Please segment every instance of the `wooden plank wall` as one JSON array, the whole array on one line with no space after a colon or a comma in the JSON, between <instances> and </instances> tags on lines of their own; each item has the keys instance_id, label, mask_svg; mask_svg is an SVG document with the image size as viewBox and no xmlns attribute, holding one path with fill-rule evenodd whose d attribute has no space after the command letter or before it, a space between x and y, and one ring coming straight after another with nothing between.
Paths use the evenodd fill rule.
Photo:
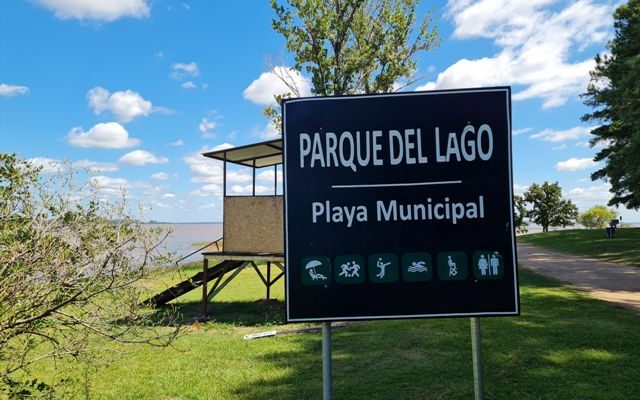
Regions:
<instances>
[{"instance_id":1,"label":"wooden plank wall","mask_svg":"<svg viewBox=\"0 0 640 400\"><path fill-rule=\"evenodd\" d=\"M224 197L224 234L224 252L233 252L278 253L284 253L283 196L257 196L253 197L235 196Z\"/></svg>"}]
</instances>

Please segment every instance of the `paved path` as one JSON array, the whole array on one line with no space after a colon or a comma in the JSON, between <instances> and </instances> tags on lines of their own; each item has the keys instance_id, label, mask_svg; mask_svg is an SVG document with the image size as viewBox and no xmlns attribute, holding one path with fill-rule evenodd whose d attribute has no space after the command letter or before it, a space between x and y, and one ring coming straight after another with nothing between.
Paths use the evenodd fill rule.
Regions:
<instances>
[{"instance_id":1,"label":"paved path","mask_svg":"<svg viewBox=\"0 0 640 400\"><path fill-rule=\"evenodd\" d=\"M588 291L592 296L602 300L613 302L625 307L630 308L640 313L640 267L635 267L607 262L595 259L550 251L528 244L518 243L518 259L521 266L538 273L570 284L579 289Z\"/></svg>"}]
</instances>

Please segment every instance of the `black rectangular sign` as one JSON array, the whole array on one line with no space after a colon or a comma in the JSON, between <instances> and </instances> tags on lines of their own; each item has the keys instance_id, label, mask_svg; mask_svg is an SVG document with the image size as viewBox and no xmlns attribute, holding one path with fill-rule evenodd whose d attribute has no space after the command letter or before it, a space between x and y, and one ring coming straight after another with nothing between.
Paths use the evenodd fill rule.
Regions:
<instances>
[{"instance_id":1,"label":"black rectangular sign","mask_svg":"<svg viewBox=\"0 0 640 400\"><path fill-rule=\"evenodd\" d=\"M511 142L511 103L509 87L354 96L289 99L283 105L284 168L285 190L286 318L290 322L301 321L466 316L518 315L519 307L512 197Z\"/></svg>"}]
</instances>

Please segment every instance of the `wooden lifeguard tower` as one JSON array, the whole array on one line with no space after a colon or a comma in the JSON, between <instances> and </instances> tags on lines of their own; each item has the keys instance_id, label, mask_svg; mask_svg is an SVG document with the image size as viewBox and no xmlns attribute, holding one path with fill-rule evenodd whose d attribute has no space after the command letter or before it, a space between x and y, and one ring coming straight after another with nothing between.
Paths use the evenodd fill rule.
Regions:
<instances>
[{"instance_id":1,"label":"wooden lifeguard tower","mask_svg":"<svg viewBox=\"0 0 640 400\"><path fill-rule=\"evenodd\" d=\"M276 139L259 143L203 153L203 156L223 162L223 237L207 246L207 250L201 253L203 257L203 271L190 278L146 300L147 304L160 306L202 285L202 314L207 315L208 303L232 280L245 268L252 267L266 287L266 298L270 300L270 289L273 284L285 275L284 247L283 196L278 194L278 166L283 163L282 139ZM252 195L241 195L228 193L228 163L252 169ZM256 193L256 174L259 169L273 168L274 182L273 194ZM279 268L279 274L272 278L272 266ZM266 264L266 275L257 266L262 264ZM216 251L210 250L215 245ZM211 289L207 286L212 281Z\"/></svg>"}]
</instances>

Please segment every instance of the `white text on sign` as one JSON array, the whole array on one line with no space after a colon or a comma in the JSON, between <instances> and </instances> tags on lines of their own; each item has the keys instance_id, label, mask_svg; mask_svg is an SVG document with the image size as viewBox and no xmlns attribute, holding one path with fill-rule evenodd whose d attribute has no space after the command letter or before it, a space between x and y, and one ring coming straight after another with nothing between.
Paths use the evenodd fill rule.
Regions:
<instances>
[{"instance_id":1,"label":"white text on sign","mask_svg":"<svg viewBox=\"0 0 640 400\"><path fill-rule=\"evenodd\" d=\"M411 164L428 164L430 157L425 151L422 129L389 130L385 136L383 130L345 131L339 134L331 132L300 133L300 168L309 168L346 167L356 172L359 167L376 166L384 166L386 159L389 165ZM472 162L477 160L486 161L490 159L493 153L493 133L490 125L482 124L477 128L468 123L460 132L441 133L440 127L434 127L434 158L436 162Z\"/></svg>"},{"instance_id":2,"label":"white text on sign","mask_svg":"<svg viewBox=\"0 0 640 400\"><path fill-rule=\"evenodd\" d=\"M387 201L377 200L375 207L375 221L379 222L400 221L428 221L432 220L449 221L455 226L462 219L483 219L485 215L484 206L484 196L479 196L477 201L463 202L450 202L449 197L445 197L443 202L434 201L428 197L424 203L406 204L399 203L395 200ZM369 210L365 205L351 206L334 205L329 201L312 203L312 223L331 223L344 224L348 227L352 226L354 222L369 222Z\"/></svg>"}]
</instances>

